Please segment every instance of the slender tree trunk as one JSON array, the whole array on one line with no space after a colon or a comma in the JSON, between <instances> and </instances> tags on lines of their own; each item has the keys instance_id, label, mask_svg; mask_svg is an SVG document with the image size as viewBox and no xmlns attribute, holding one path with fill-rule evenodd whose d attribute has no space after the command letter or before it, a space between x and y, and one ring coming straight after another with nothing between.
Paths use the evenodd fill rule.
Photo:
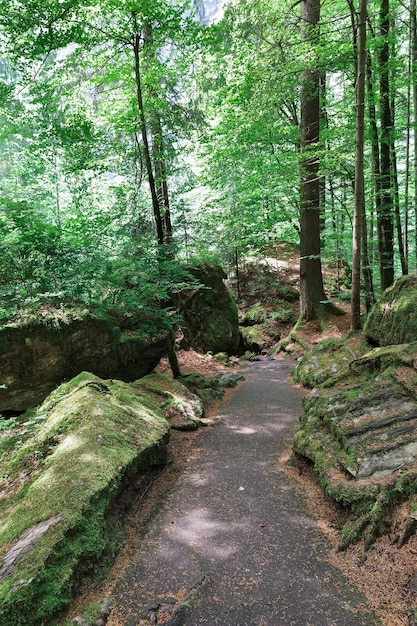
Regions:
<instances>
[{"instance_id":1,"label":"slender tree trunk","mask_svg":"<svg viewBox=\"0 0 417 626\"><path fill-rule=\"evenodd\" d=\"M300 144L301 156L300 205L300 296L301 318L307 321L320 317L326 297L324 291L322 275L320 239L320 199L319 162L317 154L319 139L320 113L320 100L319 95L320 75L318 69L314 63L302 73L301 96L301 140ZM318 27L320 15L320 0L302 0L302 11L303 37L315 50L318 46Z\"/></svg>"},{"instance_id":2,"label":"slender tree trunk","mask_svg":"<svg viewBox=\"0 0 417 626\"><path fill-rule=\"evenodd\" d=\"M361 261L364 283L366 311L368 312L375 301L372 270L369 255L367 228L367 217L366 213L365 202L362 202L361 233L361 239L360 243L361 253ZM359 21L361 17L356 11L353 0L348 0L352 29L353 49L355 52L354 64L355 62L355 71L356 81L358 76L359 56L359 47L358 40L360 36L359 29ZM378 136L376 130L376 140L378 171L379 173L379 157ZM365 10L365 15L367 19L366 2L364 7L360 5L359 10ZM355 288L352 294L353 298L357 300L358 296ZM366 45L365 48L365 73L367 73L366 62ZM374 112L374 128L377 129L375 118L375 109ZM372 92L368 81L368 92ZM364 84L361 88L365 91L366 85ZM354 265L359 262L354 258ZM366 24L365 26L365 37L366 35ZM370 101L369 93L368 95L368 101ZM354 279L357 280L357 275ZM365 82L365 75L363 79ZM358 90L358 83L356 87Z\"/></svg>"},{"instance_id":3,"label":"slender tree trunk","mask_svg":"<svg viewBox=\"0 0 417 626\"><path fill-rule=\"evenodd\" d=\"M415 0L410 0L410 17L411 37L412 47L411 45L412 63L412 82L413 104L413 117L414 151L414 170L413 174L414 182L414 197L413 202L414 206L415 228L415 236L414 238L415 252L416 274L417 272L417 13Z\"/></svg>"},{"instance_id":4,"label":"slender tree trunk","mask_svg":"<svg viewBox=\"0 0 417 626\"><path fill-rule=\"evenodd\" d=\"M322 251L325 247L325 245L326 215L325 211L326 203L326 178L322 173L319 178L320 192L320 225L321 235L320 242ZM328 128L328 118L326 106L326 72L320 73L319 84L320 108L320 133Z\"/></svg>"},{"instance_id":5,"label":"slender tree trunk","mask_svg":"<svg viewBox=\"0 0 417 626\"><path fill-rule=\"evenodd\" d=\"M371 136L372 168L374 188L374 198L377 217L381 213L381 199L380 182L381 178L380 169L380 150L379 133L377 123L376 109L375 100L376 100L374 86L372 67L372 60L369 52L367 55L367 89L368 113ZM377 218L378 246L382 238L380 235L380 222L378 217Z\"/></svg>"},{"instance_id":6,"label":"slender tree trunk","mask_svg":"<svg viewBox=\"0 0 417 626\"><path fill-rule=\"evenodd\" d=\"M333 236L335 244L336 268L336 288L339 292L340 288L340 274L341 264L339 235L338 222L338 218L335 206L335 196L333 179L330 175L329 180L330 203L331 211L331 221Z\"/></svg>"},{"instance_id":7,"label":"slender tree trunk","mask_svg":"<svg viewBox=\"0 0 417 626\"><path fill-rule=\"evenodd\" d=\"M391 167L392 121L390 102L389 69L390 47L389 39L390 33L390 13L389 0L381 0L380 9L380 31L382 42L379 58L380 80L380 107L381 141L380 164L381 168L380 187L381 198L380 211L380 266L381 288L384 290L392 284L394 279L394 233Z\"/></svg>"},{"instance_id":8,"label":"slender tree trunk","mask_svg":"<svg viewBox=\"0 0 417 626\"><path fill-rule=\"evenodd\" d=\"M368 247L368 236L367 219L365 207L365 203L363 204L362 227L362 236L361 244L362 252L361 256L362 260L362 269L364 281L366 313L368 313L376 301L375 296L373 282L373 276Z\"/></svg>"},{"instance_id":9,"label":"slender tree trunk","mask_svg":"<svg viewBox=\"0 0 417 626\"><path fill-rule=\"evenodd\" d=\"M391 170L392 176L392 186L394 209L395 223L397 236L398 248L403 276L404 275L408 274L408 265L404 246L403 229L401 217L398 176L397 155L394 133L390 132L390 139ZM390 103L391 119L391 123L393 130L395 127L395 91L391 89L391 99ZM393 74L391 71L392 80L394 80Z\"/></svg>"},{"instance_id":10,"label":"slender tree trunk","mask_svg":"<svg viewBox=\"0 0 417 626\"><path fill-rule=\"evenodd\" d=\"M407 90L406 119L406 143L405 166L404 199L404 253L408 271L410 262L409 251L409 219L410 197L410 171L411 125L411 108L412 104L411 91L413 80L413 67L412 63L413 49L413 7L416 0L410 0L409 44L408 64L407 73L408 71Z\"/></svg>"},{"instance_id":11,"label":"slender tree trunk","mask_svg":"<svg viewBox=\"0 0 417 626\"><path fill-rule=\"evenodd\" d=\"M353 240L352 283L351 311L352 315L352 330L359 330L361 326L361 304L360 299L362 234L363 218L365 212L364 189L364 128L365 94L366 52L366 19L367 15L366 0L360 0L360 8L358 28L358 55L356 85L356 147L355 170L355 187L354 196L355 200L354 213Z\"/></svg>"},{"instance_id":12,"label":"slender tree trunk","mask_svg":"<svg viewBox=\"0 0 417 626\"><path fill-rule=\"evenodd\" d=\"M135 27L135 33L133 39L134 60L135 70L136 92L138 109L139 113L140 127L143 145L146 168L149 186L151 194L153 211L157 234L157 240L159 245L164 245L164 231L160 208L157 193L151 158L143 99L140 57L140 35L138 31L138 27L135 14L132 14Z\"/></svg>"},{"instance_id":13,"label":"slender tree trunk","mask_svg":"<svg viewBox=\"0 0 417 626\"><path fill-rule=\"evenodd\" d=\"M159 116L155 115L152 124L152 145L155 174L155 178L157 189L157 195L163 222L164 236L164 242L168 244L172 242L172 228L167 178L166 164L161 122Z\"/></svg>"},{"instance_id":14,"label":"slender tree trunk","mask_svg":"<svg viewBox=\"0 0 417 626\"><path fill-rule=\"evenodd\" d=\"M167 178L167 173L164 142L160 115L156 109L151 111L149 115L152 140L152 150L156 190L163 227L164 233L164 243L168 244L172 242L172 228ZM152 25L149 21L145 21L143 32L144 49L148 49L148 53L152 58L156 57L153 48L153 38ZM160 98L156 86L151 84L149 90L153 99L156 104Z\"/></svg>"},{"instance_id":15,"label":"slender tree trunk","mask_svg":"<svg viewBox=\"0 0 417 626\"><path fill-rule=\"evenodd\" d=\"M392 176L394 199L395 221L397 236L399 254L402 270L402 274L404 275L408 274L408 266L404 248L403 230L402 226L401 217L398 179L397 160L394 142L391 148L392 172Z\"/></svg>"}]
</instances>

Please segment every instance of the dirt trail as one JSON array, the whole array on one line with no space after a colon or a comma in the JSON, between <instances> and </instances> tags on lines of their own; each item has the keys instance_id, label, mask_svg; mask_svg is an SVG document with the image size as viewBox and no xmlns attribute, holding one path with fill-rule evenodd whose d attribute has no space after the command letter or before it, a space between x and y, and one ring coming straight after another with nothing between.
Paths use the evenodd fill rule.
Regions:
<instances>
[{"instance_id":1,"label":"dirt trail","mask_svg":"<svg viewBox=\"0 0 417 626\"><path fill-rule=\"evenodd\" d=\"M162 622L171 626L292 626L355 626L380 624L378 618L369 611L366 598L350 585L340 572L326 561L329 546L316 521L309 513L306 500L291 477L280 466L279 460L296 426L300 412L301 393L286 381L291 365L286 361L265 361L246 365L243 370L246 380L232 397L220 407L219 421L199 434L190 450L190 457L174 487L145 531L140 546L131 563L112 591L113 609L107 626L135 626Z\"/></svg>"}]
</instances>

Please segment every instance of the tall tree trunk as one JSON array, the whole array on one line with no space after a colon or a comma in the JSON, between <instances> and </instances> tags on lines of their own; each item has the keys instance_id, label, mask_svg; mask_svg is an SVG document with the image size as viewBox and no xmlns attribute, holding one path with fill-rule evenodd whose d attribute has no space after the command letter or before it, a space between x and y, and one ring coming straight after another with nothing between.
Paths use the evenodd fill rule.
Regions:
<instances>
[{"instance_id":1,"label":"tall tree trunk","mask_svg":"<svg viewBox=\"0 0 417 626\"><path fill-rule=\"evenodd\" d=\"M374 86L372 67L372 60L369 52L367 55L367 91L368 113L371 136L372 168L374 191L374 197L377 220L378 246L378 254L379 252L379 243L382 239L380 235L380 223L379 216L381 212L380 206L381 202L380 179L381 181L380 168L380 150L379 133L377 124L376 107L375 102L376 98Z\"/></svg>"},{"instance_id":2,"label":"tall tree trunk","mask_svg":"<svg viewBox=\"0 0 417 626\"><path fill-rule=\"evenodd\" d=\"M409 42L408 66L407 71L408 75L407 80L407 92L406 115L406 142L405 165L404 200L404 233L403 237L404 243L404 253L408 271L410 262L409 253L409 232L408 234L409 224L410 194L410 171L411 125L411 111L412 101L411 92L413 80L413 8L415 4L415 0L410 0Z\"/></svg>"},{"instance_id":3,"label":"tall tree trunk","mask_svg":"<svg viewBox=\"0 0 417 626\"><path fill-rule=\"evenodd\" d=\"M322 173L319 178L320 192L320 224L321 236L320 241L321 249L323 250L325 246L326 214L325 215L326 199L326 178ZM326 105L326 73L321 72L319 79L320 112L320 134L328 128L328 117Z\"/></svg>"},{"instance_id":4,"label":"tall tree trunk","mask_svg":"<svg viewBox=\"0 0 417 626\"><path fill-rule=\"evenodd\" d=\"M319 162L317 154L319 139L320 113L320 100L319 96L320 74L315 62L302 73L301 96L301 140L300 144L301 156L300 205L300 296L301 318L307 321L320 317L326 297L324 291L322 275L320 239L320 199ZM315 50L318 46L318 27L320 15L320 0L303 0L301 17L303 26L303 37Z\"/></svg>"},{"instance_id":5,"label":"tall tree trunk","mask_svg":"<svg viewBox=\"0 0 417 626\"><path fill-rule=\"evenodd\" d=\"M362 269L364 281L366 311L368 314L375 302L376 302L373 283L373 276L368 247L368 234L367 219L365 207L365 203L363 204L362 227L362 237L361 244L362 252L361 256L362 262Z\"/></svg>"},{"instance_id":6,"label":"tall tree trunk","mask_svg":"<svg viewBox=\"0 0 417 626\"><path fill-rule=\"evenodd\" d=\"M399 188L398 178L397 159L394 141L391 147L392 173L392 177L394 200L395 218L395 222L397 234L398 248L402 270L402 274L404 275L408 274L408 266L404 246L403 232L400 207Z\"/></svg>"},{"instance_id":7,"label":"tall tree trunk","mask_svg":"<svg viewBox=\"0 0 417 626\"><path fill-rule=\"evenodd\" d=\"M366 47L366 24L362 21L367 19L367 2L360 0L359 16L356 11L352 0L348 0L351 20L353 41L353 48L355 52L355 65L356 87L357 107L361 106L363 110L357 109L357 128L356 147L357 155L355 167L361 171L355 172L355 206L353 246L360 246L360 252L354 249L353 258L352 282L355 286L352 290L352 328L358 331L360 327L360 292L360 272L357 265L362 265L362 270L364 282L366 311L369 312L375 302L372 269L369 257L366 210L364 198L364 183L363 160L365 97L366 82L368 86L368 97L372 135L372 147L376 146L376 154L373 158L373 169L379 172L379 148L375 109L373 101L373 96L370 66L368 70ZM360 225L360 241L358 241L356 228L355 224ZM361 217L356 215L356 210L361 210ZM360 142L362 145L362 149L358 155ZM356 186L356 180L360 181L360 186ZM358 82L359 72L361 72L360 79L361 83ZM360 261L357 259L360 254Z\"/></svg>"},{"instance_id":8,"label":"tall tree trunk","mask_svg":"<svg viewBox=\"0 0 417 626\"><path fill-rule=\"evenodd\" d=\"M151 194L153 211L157 234L157 240L159 245L164 245L164 231L159 202L158 200L149 144L146 119L144 109L140 57L140 35L138 31L138 26L135 14L132 14L135 28L135 33L133 37L134 65L135 72L136 90L137 103L139 115L140 129L142 138L144 153L148 182Z\"/></svg>"},{"instance_id":9,"label":"tall tree trunk","mask_svg":"<svg viewBox=\"0 0 417 626\"><path fill-rule=\"evenodd\" d=\"M379 57L380 83L380 109L381 141L380 164L381 169L380 186L381 199L379 221L380 219L380 243L379 247L380 255L380 268L381 288L384 290L392 284L394 279L394 234L392 189L391 166L392 120L390 101L389 70L390 48L389 38L390 34L390 13L389 0L381 0L380 11L380 33L382 42Z\"/></svg>"},{"instance_id":10,"label":"tall tree trunk","mask_svg":"<svg viewBox=\"0 0 417 626\"><path fill-rule=\"evenodd\" d=\"M411 52L412 56L412 82L413 104L413 120L414 142L414 200L415 232L414 242L415 246L415 251L416 273L417 271L417 13L415 0L410 0L410 20L411 34L412 48Z\"/></svg>"},{"instance_id":11,"label":"tall tree trunk","mask_svg":"<svg viewBox=\"0 0 417 626\"><path fill-rule=\"evenodd\" d=\"M367 15L366 0L360 0L360 8L358 28L358 55L356 85L356 147L355 170L355 187L354 196L355 200L354 211L353 244L352 281L352 297L351 301L352 329L358 331L361 327L360 286L361 280L361 249L363 216L365 212L364 191L364 128L365 94L366 50L366 19Z\"/></svg>"},{"instance_id":12,"label":"tall tree trunk","mask_svg":"<svg viewBox=\"0 0 417 626\"><path fill-rule=\"evenodd\" d=\"M392 185L392 191L394 207L395 224L397 236L398 249L401 263L402 273L404 275L408 274L408 265L404 246L403 229L401 217L398 176L397 155L394 133L390 132L390 149L391 163ZM391 112L391 123L393 130L395 127L395 91L391 90L390 110ZM391 72L392 81L394 79L393 72Z\"/></svg>"},{"instance_id":13,"label":"tall tree trunk","mask_svg":"<svg viewBox=\"0 0 417 626\"><path fill-rule=\"evenodd\" d=\"M161 120L160 115L156 109L149 112L150 125L152 141L152 150L156 190L163 227L164 233L164 243L168 244L172 242L172 228L167 178L167 173L163 135ZM152 24L146 19L143 32L144 49L148 49L148 54L155 58L155 53L153 49L153 41ZM159 98L158 92L154 85L150 85L149 90L156 104Z\"/></svg>"},{"instance_id":14,"label":"tall tree trunk","mask_svg":"<svg viewBox=\"0 0 417 626\"><path fill-rule=\"evenodd\" d=\"M157 193L162 219L164 231L164 241L168 244L172 242L172 228L167 178L166 163L161 121L158 115L155 115L152 124L152 144L155 173L155 179L157 187Z\"/></svg>"}]
</instances>

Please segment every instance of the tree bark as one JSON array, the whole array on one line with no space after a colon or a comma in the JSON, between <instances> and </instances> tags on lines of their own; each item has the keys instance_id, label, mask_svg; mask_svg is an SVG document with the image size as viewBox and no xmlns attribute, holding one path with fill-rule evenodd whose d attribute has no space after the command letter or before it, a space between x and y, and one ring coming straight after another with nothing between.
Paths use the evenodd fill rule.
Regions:
<instances>
[{"instance_id":1,"label":"tree bark","mask_svg":"<svg viewBox=\"0 0 417 626\"><path fill-rule=\"evenodd\" d=\"M167 173L164 142L161 119L159 112L155 109L149 113L150 125L152 141L152 151L156 191L163 228L164 234L164 243L168 244L172 242L172 228L167 178ZM143 31L144 48L149 50L152 58L155 58L155 53L152 48L153 42L152 24L146 19ZM158 92L154 85L150 85L149 89L155 103L158 102L159 97Z\"/></svg>"},{"instance_id":2,"label":"tree bark","mask_svg":"<svg viewBox=\"0 0 417 626\"><path fill-rule=\"evenodd\" d=\"M145 115L142 88L142 83L140 59L140 35L138 31L138 27L135 14L132 15L135 27L135 32L133 38L134 64L135 74L137 103L138 107L140 127L143 145L147 175L152 201L152 205L157 234L157 240L159 245L164 245L164 231L162 218L157 194L149 144L146 119Z\"/></svg>"},{"instance_id":3,"label":"tree bark","mask_svg":"<svg viewBox=\"0 0 417 626\"><path fill-rule=\"evenodd\" d=\"M319 93L320 79L320 73L316 61L302 73L301 94L301 139L300 143L301 159L300 167L301 171L300 190L300 296L301 318L306 321L319 318L322 314L323 306L326 300L323 284L321 260L320 233L320 193L318 148L320 120L320 97ZM302 9L303 39L315 50L318 46L318 27L320 15L320 0L302 0Z\"/></svg>"},{"instance_id":4,"label":"tree bark","mask_svg":"<svg viewBox=\"0 0 417 626\"><path fill-rule=\"evenodd\" d=\"M377 123L376 109L375 100L376 100L374 86L372 67L372 58L368 51L367 58L367 91L368 113L371 136L372 168L373 177L374 195L375 206L377 218L378 250L379 254L379 243L382 239L380 235L380 223L379 216L381 211L380 206L381 202L380 181L381 177L380 172L380 150L379 133Z\"/></svg>"},{"instance_id":5,"label":"tree bark","mask_svg":"<svg viewBox=\"0 0 417 626\"><path fill-rule=\"evenodd\" d=\"M380 192L381 196L379 220L380 224L380 241L379 245L380 257L380 270L381 288L384 290L392 284L394 279L394 236L392 186L391 169L392 119L390 101L389 68L390 48L389 40L390 32L390 13L389 0L381 0L380 11L380 32L382 43L379 58L380 82L380 107L381 141L380 164L381 169L380 184Z\"/></svg>"},{"instance_id":6,"label":"tree bark","mask_svg":"<svg viewBox=\"0 0 417 626\"><path fill-rule=\"evenodd\" d=\"M414 205L415 227L415 238L414 236L416 270L417 272L417 17L416 4L415 0L411 0L410 4L411 36L412 48L411 52L412 56L412 82L413 104L414 157L413 171L414 185L414 197L413 201Z\"/></svg>"},{"instance_id":7,"label":"tree bark","mask_svg":"<svg viewBox=\"0 0 417 626\"><path fill-rule=\"evenodd\" d=\"M352 281L352 295L351 302L352 330L360 330L361 326L360 286L361 280L361 249L363 217L365 212L364 189L364 128L365 94L366 50L366 19L367 13L366 0L360 0L360 8L358 28L358 55L356 85L356 141L354 209L353 242Z\"/></svg>"}]
</instances>

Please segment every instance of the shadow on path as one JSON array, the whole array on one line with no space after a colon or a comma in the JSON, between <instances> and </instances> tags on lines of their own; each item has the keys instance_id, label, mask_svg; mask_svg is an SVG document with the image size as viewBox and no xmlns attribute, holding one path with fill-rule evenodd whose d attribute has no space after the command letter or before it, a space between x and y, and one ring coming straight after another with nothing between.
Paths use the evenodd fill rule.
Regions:
<instances>
[{"instance_id":1,"label":"shadow on path","mask_svg":"<svg viewBox=\"0 0 417 626\"><path fill-rule=\"evenodd\" d=\"M148 528L136 557L114 591L111 624L125 626L163 622L171 626L292 626L355 626L381 624L377 618L366 611L366 599L348 583L341 573L326 562L327 544L314 519L309 516L305 501L287 475L277 469L277 462L294 430L300 413L301 393L286 381L292 364L285 361L267 361L247 365L243 373L246 379L229 402L221 406L221 421L199 434L187 465L174 489Z\"/></svg>"}]
</instances>

